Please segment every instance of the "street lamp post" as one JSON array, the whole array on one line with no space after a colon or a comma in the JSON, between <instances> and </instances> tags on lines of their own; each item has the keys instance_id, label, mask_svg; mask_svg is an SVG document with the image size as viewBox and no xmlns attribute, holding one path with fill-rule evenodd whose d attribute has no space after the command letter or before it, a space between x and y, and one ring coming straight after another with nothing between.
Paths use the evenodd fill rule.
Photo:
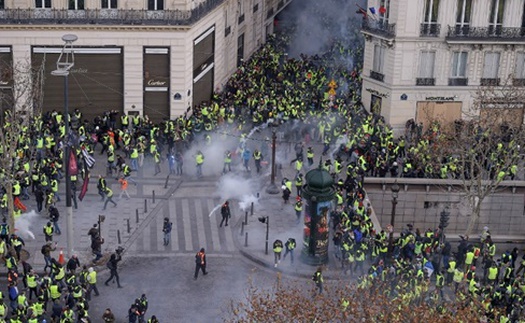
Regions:
<instances>
[{"instance_id":1,"label":"street lamp post","mask_svg":"<svg viewBox=\"0 0 525 323\"><path fill-rule=\"evenodd\" d=\"M389 235L389 250L392 255L393 252L393 235L395 222L396 208L397 203L398 195L400 188L396 181L391 187L392 197L392 206L390 224L391 228Z\"/></svg>"},{"instance_id":2,"label":"street lamp post","mask_svg":"<svg viewBox=\"0 0 525 323\"><path fill-rule=\"evenodd\" d=\"M65 121L64 156L64 161L66 177L66 206L67 212L66 216L67 232L67 252L69 258L73 253L73 246L74 242L73 233L73 212L72 205L71 182L71 175L69 172L69 157L70 152L69 131L69 93L68 78L70 69L74 66L73 42L74 42L79 38L75 35L71 34L67 34L62 37L62 39L65 43L63 47L57 63L57 69L51 72L52 76L64 77L64 99Z\"/></svg>"},{"instance_id":3,"label":"street lamp post","mask_svg":"<svg viewBox=\"0 0 525 323\"><path fill-rule=\"evenodd\" d=\"M272 150L271 171L271 181L269 186L267 187L266 192L270 194L279 194L280 191L278 187L276 186L275 181L275 165L276 145L276 133L275 129L276 128L272 129Z\"/></svg>"}]
</instances>

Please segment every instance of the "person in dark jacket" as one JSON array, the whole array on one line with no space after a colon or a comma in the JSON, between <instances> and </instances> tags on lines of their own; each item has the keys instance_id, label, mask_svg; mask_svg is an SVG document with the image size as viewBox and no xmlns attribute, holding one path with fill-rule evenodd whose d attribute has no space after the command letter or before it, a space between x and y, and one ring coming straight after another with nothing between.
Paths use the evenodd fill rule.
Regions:
<instances>
[{"instance_id":1,"label":"person in dark jacket","mask_svg":"<svg viewBox=\"0 0 525 323\"><path fill-rule=\"evenodd\" d=\"M222 227L222 226L225 221L225 226L228 226L228 221L231 216L230 208L229 205L229 201L227 201L222 205L221 210L222 219L220 223L220 227Z\"/></svg>"},{"instance_id":2,"label":"person in dark jacket","mask_svg":"<svg viewBox=\"0 0 525 323\"><path fill-rule=\"evenodd\" d=\"M115 278L117 283L118 288L123 288L120 284L119 277L117 270L118 266L118 262L122 260L120 254L116 255L118 254L113 253L110 258L110 259L107 264L107 266L110 270L110 277L105 281L105 285L109 287L109 282Z\"/></svg>"}]
</instances>

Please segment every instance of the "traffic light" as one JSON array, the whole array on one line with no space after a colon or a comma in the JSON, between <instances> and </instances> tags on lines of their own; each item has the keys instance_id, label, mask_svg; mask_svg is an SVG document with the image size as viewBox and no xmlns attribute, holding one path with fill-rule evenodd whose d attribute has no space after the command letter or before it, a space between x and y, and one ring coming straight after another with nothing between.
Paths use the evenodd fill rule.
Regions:
<instances>
[{"instance_id":1,"label":"traffic light","mask_svg":"<svg viewBox=\"0 0 525 323\"><path fill-rule=\"evenodd\" d=\"M443 210L440 215L440 221L439 228L443 230L443 229L447 227L449 223L448 223L450 215L451 214L447 211L449 210Z\"/></svg>"},{"instance_id":2,"label":"traffic light","mask_svg":"<svg viewBox=\"0 0 525 323\"><path fill-rule=\"evenodd\" d=\"M266 217L258 217L259 222L264 223L262 224L266 223Z\"/></svg>"}]
</instances>

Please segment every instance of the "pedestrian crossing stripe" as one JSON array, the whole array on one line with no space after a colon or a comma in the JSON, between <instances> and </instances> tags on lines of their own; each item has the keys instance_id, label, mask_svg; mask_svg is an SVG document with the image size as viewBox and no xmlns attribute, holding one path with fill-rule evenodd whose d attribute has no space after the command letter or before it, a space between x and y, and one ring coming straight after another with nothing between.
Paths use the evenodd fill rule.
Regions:
<instances>
[{"instance_id":1,"label":"pedestrian crossing stripe","mask_svg":"<svg viewBox=\"0 0 525 323\"><path fill-rule=\"evenodd\" d=\"M220 201L218 198L200 197L190 198L174 198L168 199L149 224L142 231L129 248L132 253L141 254L164 254L168 255L172 253L193 253L202 248L206 248L207 253L215 254L230 253L236 251L233 239L233 216L228 227L219 227L220 220L220 212L216 212L210 217L208 216L211 211ZM164 246L163 241L163 234L162 230L164 217L168 217L173 224L171 236L171 241L168 246Z\"/></svg>"}]
</instances>

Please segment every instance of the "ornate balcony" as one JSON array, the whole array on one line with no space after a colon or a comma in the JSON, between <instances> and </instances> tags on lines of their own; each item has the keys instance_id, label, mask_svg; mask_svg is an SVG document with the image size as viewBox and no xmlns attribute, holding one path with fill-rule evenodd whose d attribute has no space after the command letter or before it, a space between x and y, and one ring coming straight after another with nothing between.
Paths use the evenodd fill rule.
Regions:
<instances>
[{"instance_id":1,"label":"ornate balcony","mask_svg":"<svg viewBox=\"0 0 525 323\"><path fill-rule=\"evenodd\" d=\"M419 86L435 86L435 78L416 78L416 85Z\"/></svg>"},{"instance_id":2,"label":"ornate balcony","mask_svg":"<svg viewBox=\"0 0 525 323\"><path fill-rule=\"evenodd\" d=\"M391 39L395 38L396 34L395 30L396 24L388 24L381 21L375 21L364 19L362 25L362 31L369 34L381 37L387 39Z\"/></svg>"},{"instance_id":3,"label":"ornate balcony","mask_svg":"<svg viewBox=\"0 0 525 323\"><path fill-rule=\"evenodd\" d=\"M56 9L8 9L0 10L0 24L43 24L48 25L59 24L84 25L88 24L101 25L190 25L196 22L206 15L226 0L207 0L192 10L160 10L156 11L128 9L94 9L78 10Z\"/></svg>"},{"instance_id":4,"label":"ornate balcony","mask_svg":"<svg viewBox=\"0 0 525 323\"><path fill-rule=\"evenodd\" d=\"M500 79L498 78L481 78L480 81L480 85L483 86L499 86L500 84Z\"/></svg>"},{"instance_id":5,"label":"ornate balcony","mask_svg":"<svg viewBox=\"0 0 525 323\"><path fill-rule=\"evenodd\" d=\"M487 41L506 42L510 41L515 42L525 42L525 28L517 27L506 27L498 26L482 27L460 26L448 26L448 30L446 38L447 41L455 41L459 42L470 41Z\"/></svg>"},{"instance_id":6,"label":"ornate balcony","mask_svg":"<svg viewBox=\"0 0 525 323\"><path fill-rule=\"evenodd\" d=\"M384 74L370 70L370 77L375 80L382 82L384 82Z\"/></svg>"},{"instance_id":7,"label":"ornate balcony","mask_svg":"<svg viewBox=\"0 0 525 323\"><path fill-rule=\"evenodd\" d=\"M468 78L449 78L448 83L449 86L468 86Z\"/></svg>"},{"instance_id":8,"label":"ornate balcony","mask_svg":"<svg viewBox=\"0 0 525 323\"><path fill-rule=\"evenodd\" d=\"M439 37L440 35L440 29L441 25L433 22L428 23L428 22L424 23L420 23L420 37Z\"/></svg>"}]
</instances>

